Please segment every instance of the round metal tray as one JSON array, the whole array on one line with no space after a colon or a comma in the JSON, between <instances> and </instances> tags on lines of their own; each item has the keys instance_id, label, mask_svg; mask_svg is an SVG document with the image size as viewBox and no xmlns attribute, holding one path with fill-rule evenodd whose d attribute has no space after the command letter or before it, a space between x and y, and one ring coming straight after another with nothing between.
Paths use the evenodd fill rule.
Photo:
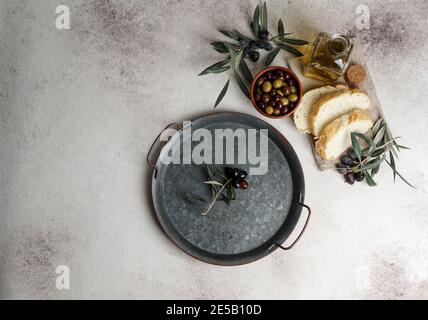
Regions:
<instances>
[{"instance_id":1,"label":"round metal tray","mask_svg":"<svg viewBox=\"0 0 428 320\"><path fill-rule=\"evenodd\" d=\"M165 164L164 158L175 152L182 152L178 145L183 143L183 130L176 124L169 125L166 129L174 127L178 129L163 146L158 136L148 153L147 160L154 170L152 178L152 191L153 203L159 223L167 235L180 249L199 260L218 265L238 265L248 263L266 256L277 248L290 249L302 235L308 223L311 211L309 207L303 204L304 198L304 176L299 160L292 147L282 134L269 124L255 117L241 113L221 112L197 118L191 121L191 130L203 128L213 132L217 129L268 129L268 171L264 174L247 177L250 186L248 190L236 189L237 199L229 205L218 201L207 215L201 215L206 203L192 204L183 197L183 192L191 192L210 200L212 196L209 186L203 183L207 178L206 164ZM301 214L302 207L308 208L308 214L302 231L292 244L287 247L281 246L295 228ZM249 171L250 163L244 164L226 164ZM221 171L225 165L216 165Z\"/></svg>"}]
</instances>

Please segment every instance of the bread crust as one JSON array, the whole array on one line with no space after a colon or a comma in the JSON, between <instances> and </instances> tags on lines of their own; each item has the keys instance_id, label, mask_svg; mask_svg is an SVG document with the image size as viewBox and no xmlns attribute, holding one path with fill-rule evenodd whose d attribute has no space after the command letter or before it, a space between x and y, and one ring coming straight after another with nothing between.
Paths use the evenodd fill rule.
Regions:
<instances>
[{"instance_id":1,"label":"bread crust","mask_svg":"<svg viewBox=\"0 0 428 320\"><path fill-rule=\"evenodd\" d=\"M364 121L369 121L373 124L368 112L365 110L358 109L354 109L353 111L347 114L341 116L330 123L323 129L321 134L319 138L315 144L315 150L323 159L330 160L335 159L328 156L326 149L331 139L333 139L338 132L355 122Z\"/></svg>"},{"instance_id":2,"label":"bread crust","mask_svg":"<svg viewBox=\"0 0 428 320\"><path fill-rule=\"evenodd\" d=\"M332 92L322 94L321 97L322 97L331 93L335 91L333 90L342 90L349 89L347 85L343 84L338 84L334 86L330 85L316 88L308 91L303 95L302 100L296 112L294 112L293 117L294 122L298 130L302 133L310 133L308 119L309 121L309 115L311 111L312 107L314 103L309 104L304 100L306 100L305 96L308 97L312 95L316 95L316 96L320 95L319 91L328 90ZM320 98L316 98L315 102L319 99ZM310 98L307 99L310 100Z\"/></svg>"},{"instance_id":3,"label":"bread crust","mask_svg":"<svg viewBox=\"0 0 428 320\"><path fill-rule=\"evenodd\" d=\"M308 126L309 130L312 135L316 136L314 126L315 120L324 104L325 104L331 100L336 98L342 95L343 94L351 94L360 93L365 94L364 92L357 88L353 88L355 89L346 89L326 95L320 98L312 107L309 117L308 122Z\"/></svg>"}]
</instances>

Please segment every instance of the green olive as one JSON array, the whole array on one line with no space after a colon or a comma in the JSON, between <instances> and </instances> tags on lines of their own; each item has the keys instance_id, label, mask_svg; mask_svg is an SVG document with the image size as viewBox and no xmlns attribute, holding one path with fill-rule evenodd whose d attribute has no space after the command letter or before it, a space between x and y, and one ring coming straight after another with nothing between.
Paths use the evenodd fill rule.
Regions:
<instances>
[{"instance_id":1,"label":"green olive","mask_svg":"<svg viewBox=\"0 0 428 320\"><path fill-rule=\"evenodd\" d=\"M297 92L297 88L295 86L291 86L290 89L291 93L296 93Z\"/></svg>"},{"instance_id":2,"label":"green olive","mask_svg":"<svg viewBox=\"0 0 428 320\"><path fill-rule=\"evenodd\" d=\"M271 100L270 95L265 93L265 94L262 95L262 101L265 103L267 103Z\"/></svg>"},{"instance_id":3,"label":"green olive","mask_svg":"<svg viewBox=\"0 0 428 320\"><path fill-rule=\"evenodd\" d=\"M293 93L294 94L291 94L288 96L288 100L292 102L296 102L298 100L298 96L297 95Z\"/></svg>"},{"instance_id":4,"label":"green olive","mask_svg":"<svg viewBox=\"0 0 428 320\"><path fill-rule=\"evenodd\" d=\"M265 108L265 112L269 115L271 115L274 111L273 107L269 106Z\"/></svg>"},{"instance_id":5,"label":"green olive","mask_svg":"<svg viewBox=\"0 0 428 320\"><path fill-rule=\"evenodd\" d=\"M280 103L284 106L287 106L289 104L289 100L285 97L284 97L280 99Z\"/></svg>"},{"instance_id":6,"label":"green olive","mask_svg":"<svg viewBox=\"0 0 428 320\"><path fill-rule=\"evenodd\" d=\"M272 85L270 81L265 81L262 86L262 88L263 92L267 93L271 91L272 87Z\"/></svg>"},{"instance_id":7,"label":"green olive","mask_svg":"<svg viewBox=\"0 0 428 320\"><path fill-rule=\"evenodd\" d=\"M281 90L277 90L276 93L277 94L281 96L281 97L284 96L283 92Z\"/></svg>"},{"instance_id":8,"label":"green olive","mask_svg":"<svg viewBox=\"0 0 428 320\"><path fill-rule=\"evenodd\" d=\"M283 85L283 81L280 79L276 79L273 83L273 87L277 89L282 87Z\"/></svg>"},{"instance_id":9,"label":"green olive","mask_svg":"<svg viewBox=\"0 0 428 320\"><path fill-rule=\"evenodd\" d=\"M288 95L292 93L290 87L286 86L282 88L282 91L284 95Z\"/></svg>"},{"instance_id":10,"label":"green olive","mask_svg":"<svg viewBox=\"0 0 428 320\"><path fill-rule=\"evenodd\" d=\"M280 115L281 111L280 109L275 109L274 111L274 115Z\"/></svg>"}]
</instances>

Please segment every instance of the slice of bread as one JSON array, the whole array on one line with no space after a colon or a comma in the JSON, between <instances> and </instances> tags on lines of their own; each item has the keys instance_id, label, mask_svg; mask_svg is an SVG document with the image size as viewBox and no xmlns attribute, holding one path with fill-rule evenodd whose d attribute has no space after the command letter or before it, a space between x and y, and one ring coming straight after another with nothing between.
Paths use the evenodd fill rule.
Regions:
<instances>
[{"instance_id":1,"label":"slice of bread","mask_svg":"<svg viewBox=\"0 0 428 320\"><path fill-rule=\"evenodd\" d=\"M373 126L373 122L370 117L368 112L365 110L356 109L349 113L341 116L333 121L324 128L318 140L316 141L315 148L317 152L323 159L330 160L336 159L339 156L351 146L351 132L365 133Z\"/></svg>"},{"instance_id":2,"label":"slice of bread","mask_svg":"<svg viewBox=\"0 0 428 320\"><path fill-rule=\"evenodd\" d=\"M349 89L347 90L341 90L321 97L313 106L310 113L308 123L310 132L316 137L318 137L325 126L335 119L355 109L362 109L367 110L370 106L370 101L368 96L364 93L357 89Z\"/></svg>"},{"instance_id":3,"label":"slice of bread","mask_svg":"<svg viewBox=\"0 0 428 320\"><path fill-rule=\"evenodd\" d=\"M300 104L298 108L293 115L294 122L298 130L302 133L310 133L309 129L308 120L311 109L315 102L325 95L336 92L342 90L349 88L345 85L340 84L336 86L326 86L317 88L306 92L302 97Z\"/></svg>"}]
</instances>

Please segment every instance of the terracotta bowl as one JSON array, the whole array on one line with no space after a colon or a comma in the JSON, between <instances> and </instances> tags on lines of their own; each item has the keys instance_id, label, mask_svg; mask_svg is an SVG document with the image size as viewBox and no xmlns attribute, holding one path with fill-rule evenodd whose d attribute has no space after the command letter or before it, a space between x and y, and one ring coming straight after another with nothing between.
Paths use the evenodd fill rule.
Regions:
<instances>
[{"instance_id":1,"label":"terracotta bowl","mask_svg":"<svg viewBox=\"0 0 428 320\"><path fill-rule=\"evenodd\" d=\"M287 117L293 114L298 107L301 101L302 95L302 88L301 83L297 76L289 69L285 67L279 66L273 66L265 69L258 73L254 78L251 84L250 95L251 100L254 107L258 112L267 117L274 119L278 119ZM271 115L267 114L264 110L260 108L255 100L255 93L256 85L257 81L267 73L274 71L281 71L285 72L289 74L291 79L294 80L297 91L298 99L296 102L294 107L284 114L276 115Z\"/></svg>"}]
</instances>

